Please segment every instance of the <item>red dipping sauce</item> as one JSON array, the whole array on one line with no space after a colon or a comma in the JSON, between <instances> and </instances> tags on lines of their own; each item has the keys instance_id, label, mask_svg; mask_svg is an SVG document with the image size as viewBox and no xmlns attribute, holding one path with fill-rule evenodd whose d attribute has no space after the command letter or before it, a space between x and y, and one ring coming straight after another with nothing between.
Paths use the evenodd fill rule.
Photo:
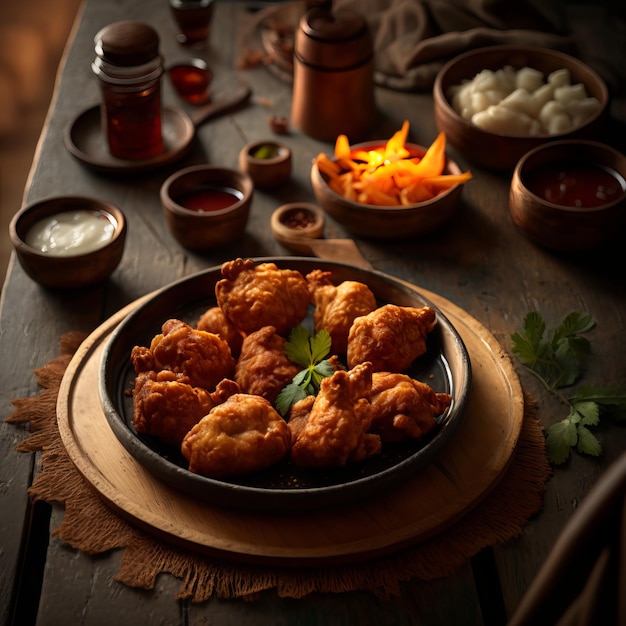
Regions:
<instances>
[{"instance_id":1,"label":"red dipping sauce","mask_svg":"<svg viewBox=\"0 0 626 626\"><path fill-rule=\"evenodd\" d=\"M179 97L191 104L200 104L209 100L210 96L209 87L212 77L212 71L202 62L197 60L193 60L188 63L182 63L174 65L168 68L168 75Z\"/></svg>"},{"instance_id":2,"label":"red dipping sauce","mask_svg":"<svg viewBox=\"0 0 626 626\"><path fill-rule=\"evenodd\" d=\"M607 167L581 161L573 161L552 165L545 165L525 175L525 184L532 193L554 204L567 207L582 208L590 208L602 206L613 202L623 196L626 191L626 181L615 171Z\"/></svg>"},{"instance_id":3,"label":"red dipping sauce","mask_svg":"<svg viewBox=\"0 0 626 626\"><path fill-rule=\"evenodd\" d=\"M229 207L240 201L244 196L239 190L231 188L205 187L190 191L185 193L175 199L178 204L189 210L204 213L218 211Z\"/></svg>"}]
</instances>

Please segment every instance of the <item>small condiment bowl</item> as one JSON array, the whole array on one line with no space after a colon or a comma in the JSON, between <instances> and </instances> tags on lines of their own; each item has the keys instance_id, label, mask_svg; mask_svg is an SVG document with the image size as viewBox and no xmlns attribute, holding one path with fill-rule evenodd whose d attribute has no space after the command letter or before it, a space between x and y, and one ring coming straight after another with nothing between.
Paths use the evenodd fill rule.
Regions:
<instances>
[{"instance_id":1,"label":"small condiment bowl","mask_svg":"<svg viewBox=\"0 0 626 626\"><path fill-rule=\"evenodd\" d=\"M239 153L239 168L251 177L256 187L260 189L274 188L285 184L290 178L292 167L292 153L290 148L282 143L271 140L263 140L247 144Z\"/></svg>"},{"instance_id":2,"label":"small condiment bowl","mask_svg":"<svg viewBox=\"0 0 626 626\"><path fill-rule=\"evenodd\" d=\"M362 203L348 199L331 189L315 161L311 170L311 183L318 203L326 213L343 226L352 234L367 238L388 240L409 238L426 234L440 227L451 218L460 206L463 184L458 184L440 193L431 199L410 205L402 206L381 206ZM387 142L381 140L351 145L352 152L362 150L381 150ZM443 174L459 175L463 173L458 164L447 157ZM408 143L404 145L413 156L422 157L428 148L415 144Z\"/></svg>"},{"instance_id":3,"label":"small condiment bowl","mask_svg":"<svg viewBox=\"0 0 626 626\"><path fill-rule=\"evenodd\" d=\"M557 251L582 251L594 249L607 242L619 233L626 223L626 156L609 146L598 142L579 140L564 140L539 146L522 157L514 170L509 195L509 206L512 219L521 232L538 245ZM549 201L546 197L551 197L556 201ZM555 194L566 194L556 198Z\"/></svg>"},{"instance_id":4,"label":"small condiment bowl","mask_svg":"<svg viewBox=\"0 0 626 626\"><path fill-rule=\"evenodd\" d=\"M127 228L125 216L120 209L109 203L94 198L75 196L61 196L50 198L25 206L14 215L9 226L9 235L19 261L26 273L35 281L45 287L55 289L66 289L79 288L100 283L110 276L119 264L123 254ZM34 226L60 213L75 213L84 211L99 214L109 224L113 225L112 234L106 243L94 250L83 253L78 252L60 256L45 252L27 243L28 234Z\"/></svg>"},{"instance_id":5,"label":"small condiment bowl","mask_svg":"<svg viewBox=\"0 0 626 626\"><path fill-rule=\"evenodd\" d=\"M283 204L273 212L271 219L271 230L277 241L294 251L303 254L309 254L310 248L307 241L311 239L317 239L323 236L325 221L323 211L315 204L303 202Z\"/></svg>"},{"instance_id":6,"label":"small condiment bowl","mask_svg":"<svg viewBox=\"0 0 626 626\"><path fill-rule=\"evenodd\" d=\"M442 67L435 80L433 92L435 121L438 129L445 132L449 143L473 163L494 171L512 171L519 159L527 152L542 144L565 139L583 139L598 140L606 118L609 99L608 89L602 78L591 68L578 59L558 51L532 46L496 45L469 51L452 59ZM507 66L517 70L527 67L540 71L546 79L553 71L568 70L571 78L571 84L584 86L586 94L599 100L599 109L584 122L565 132L550 135L546 133L533 136L516 136L512 133L498 133L485 130L465 119L452 106L451 89L471 80L483 70L497 71Z\"/></svg>"},{"instance_id":7,"label":"small condiment bowl","mask_svg":"<svg viewBox=\"0 0 626 626\"><path fill-rule=\"evenodd\" d=\"M186 248L197 251L207 251L227 245L243 236L247 225L254 189L254 182L246 173L222 167L203 164L188 167L172 174L161 186L160 196L164 217L169 230L177 241ZM230 194L230 199L223 200Z\"/></svg>"},{"instance_id":8,"label":"small condiment bowl","mask_svg":"<svg viewBox=\"0 0 626 626\"><path fill-rule=\"evenodd\" d=\"M210 86L213 76L212 72L208 65L203 59L195 58L176 61L168 66L167 71L170 80L178 96L187 103L194 105L198 105L207 102L210 98Z\"/></svg>"}]
</instances>

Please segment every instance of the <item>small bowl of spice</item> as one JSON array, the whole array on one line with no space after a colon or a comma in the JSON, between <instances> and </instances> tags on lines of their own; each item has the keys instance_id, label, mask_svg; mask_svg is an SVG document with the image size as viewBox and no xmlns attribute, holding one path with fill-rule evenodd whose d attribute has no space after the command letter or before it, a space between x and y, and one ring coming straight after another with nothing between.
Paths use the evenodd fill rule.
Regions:
<instances>
[{"instance_id":1,"label":"small bowl of spice","mask_svg":"<svg viewBox=\"0 0 626 626\"><path fill-rule=\"evenodd\" d=\"M607 242L619 233L626 223L626 156L608 145L599 142L580 140L562 140L543 145L529 152L520 159L513 173L509 196L510 211L514 224L531 240L543 247L559 251L581 251L594 249Z\"/></svg>"},{"instance_id":2,"label":"small bowl of spice","mask_svg":"<svg viewBox=\"0 0 626 626\"><path fill-rule=\"evenodd\" d=\"M310 250L307 241L311 239L317 239L323 236L325 221L323 211L315 204L303 202L283 204L273 212L271 219L271 229L274 236L277 241L293 251L303 254L309 254Z\"/></svg>"},{"instance_id":3,"label":"small bowl of spice","mask_svg":"<svg viewBox=\"0 0 626 626\"><path fill-rule=\"evenodd\" d=\"M121 210L112 204L94 198L75 196L60 196L46 199L24 207L15 214L9 225L9 234L20 264L29 276L44 287L56 289L78 288L100 283L110 276L118 265L123 255L127 227L125 218Z\"/></svg>"},{"instance_id":4,"label":"small bowl of spice","mask_svg":"<svg viewBox=\"0 0 626 626\"><path fill-rule=\"evenodd\" d=\"M292 167L292 153L289 147L282 143L272 140L251 142L241 150L239 156L239 168L250 175L256 187L260 189L267 189L277 187L286 183L290 178Z\"/></svg>"},{"instance_id":5,"label":"small bowl of spice","mask_svg":"<svg viewBox=\"0 0 626 626\"><path fill-rule=\"evenodd\" d=\"M165 221L174 238L186 248L200 252L222 247L229 244L243 236L247 225L254 189L254 182L246 173L227 168L203 164L188 167L172 174L161 186L160 195Z\"/></svg>"}]
</instances>

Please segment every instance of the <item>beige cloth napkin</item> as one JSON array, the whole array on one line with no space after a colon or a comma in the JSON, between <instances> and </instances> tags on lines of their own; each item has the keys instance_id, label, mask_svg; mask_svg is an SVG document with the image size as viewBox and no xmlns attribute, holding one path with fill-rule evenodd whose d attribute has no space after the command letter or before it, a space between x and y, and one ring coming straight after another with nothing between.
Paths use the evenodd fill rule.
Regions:
<instances>
[{"instance_id":1,"label":"beige cloth napkin","mask_svg":"<svg viewBox=\"0 0 626 626\"><path fill-rule=\"evenodd\" d=\"M373 35L376 54L376 83L398 90L430 90L437 72L446 61L463 52L480 47L499 44L534 45L572 53L575 48L573 39L569 36L565 10L559 0L522 0L514 2L507 0L334 0L333 5L335 10L345 9L357 12L367 20Z\"/></svg>"},{"instance_id":2,"label":"beige cloth napkin","mask_svg":"<svg viewBox=\"0 0 626 626\"><path fill-rule=\"evenodd\" d=\"M573 3L561 0L427 0L334 0L333 7L357 11L366 18L373 35L376 54L376 83L397 90L417 91L430 90L437 72L446 61L463 52L480 47L499 44L532 45L565 52L579 58L596 70L607 82L613 96L626 96L626 20L623 12L610 11L607 3L598 3L591 0Z\"/></svg>"}]
</instances>

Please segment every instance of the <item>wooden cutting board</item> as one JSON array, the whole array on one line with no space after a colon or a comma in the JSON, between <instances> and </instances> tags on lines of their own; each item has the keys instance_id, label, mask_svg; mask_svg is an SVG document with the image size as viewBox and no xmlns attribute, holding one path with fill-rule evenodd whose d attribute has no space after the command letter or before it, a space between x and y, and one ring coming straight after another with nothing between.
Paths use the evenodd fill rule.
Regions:
<instances>
[{"instance_id":1,"label":"wooden cutting board","mask_svg":"<svg viewBox=\"0 0 626 626\"><path fill-rule=\"evenodd\" d=\"M95 330L83 343L69 365L60 388L57 409L59 431L68 453L78 470L108 504L136 525L170 542L211 556L252 563L295 566L349 563L389 553L432 537L458 520L479 503L497 483L507 468L518 441L524 416L524 398L519 380L508 356L490 332L465 312L436 294L419 289L420 293L435 303L455 327L465 343L472 363L472 387L465 417L451 441L436 461L425 467L414 477L381 496L349 506L313 511L276 514L230 510L198 501L175 491L150 474L123 448L110 428L101 407L98 391L100 358L109 334L144 298L123 309Z\"/></svg>"}]
</instances>

